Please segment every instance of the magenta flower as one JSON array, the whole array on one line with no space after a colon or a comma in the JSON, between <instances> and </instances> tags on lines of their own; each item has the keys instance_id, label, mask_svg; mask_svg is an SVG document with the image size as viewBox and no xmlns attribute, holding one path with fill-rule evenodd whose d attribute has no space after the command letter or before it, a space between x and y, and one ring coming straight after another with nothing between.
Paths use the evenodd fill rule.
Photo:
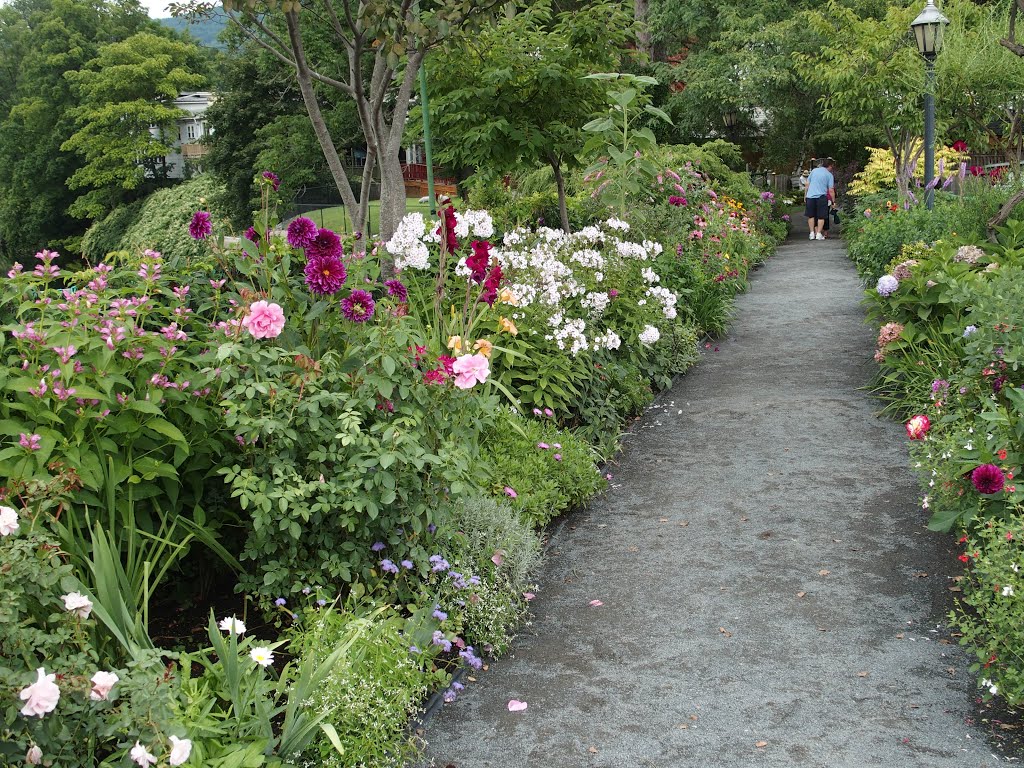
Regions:
<instances>
[{"instance_id":1,"label":"magenta flower","mask_svg":"<svg viewBox=\"0 0 1024 768\"><path fill-rule=\"evenodd\" d=\"M305 246L307 259L313 259L319 257L331 257L339 259L343 252L340 239L337 234L330 230L321 228L318 232L314 239Z\"/></svg>"},{"instance_id":2,"label":"magenta flower","mask_svg":"<svg viewBox=\"0 0 1024 768\"><path fill-rule=\"evenodd\" d=\"M375 303L371 294L364 290L358 289L352 291L351 295L341 301L341 310L344 317L350 321L359 322L365 322L372 318L375 310Z\"/></svg>"},{"instance_id":3,"label":"magenta flower","mask_svg":"<svg viewBox=\"0 0 1024 768\"><path fill-rule=\"evenodd\" d=\"M311 293L322 295L333 295L340 289L347 279L347 271L341 260L332 256L312 257L306 265L304 271L306 284Z\"/></svg>"},{"instance_id":4,"label":"magenta flower","mask_svg":"<svg viewBox=\"0 0 1024 768\"><path fill-rule=\"evenodd\" d=\"M304 248L312 242L317 237L319 230L315 223L308 218L299 216L288 224L286 239L289 245L295 248Z\"/></svg>"},{"instance_id":5,"label":"magenta flower","mask_svg":"<svg viewBox=\"0 0 1024 768\"><path fill-rule=\"evenodd\" d=\"M511 498L517 498L518 494L512 487L506 486L504 490L505 495Z\"/></svg>"},{"instance_id":6,"label":"magenta flower","mask_svg":"<svg viewBox=\"0 0 1024 768\"><path fill-rule=\"evenodd\" d=\"M398 279L389 279L383 284L387 287L388 295L394 297L400 302L406 302L408 299L408 291L406 286Z\"/></svg>"},{"instance_id":7,"label":"magenta flower","mask_svg":"<svg viewBox=\"0 0 1024 768\"><path fill-rule=\"evenodd\" d=\"M455 381L455 386L461 389L470 389L477 383L484 383L490 374L488 359L482 354L478 353L473 355L465 355L456 359L453 365L453 370L456 376Z\"/></svg>"},{"instance_id":8,"label":"magenta flower","mask_svg":"<svg viewBox=\"0 0 1024 768\"><path fill-rule=\"evenodd\" d=\"M558 461L562 461L562 455L557 453L553 455L554 460Z\"/></svg>"},{"instance_id":9,"label":"magenta flower","mask_svg":"<svg viewBox=\"0 0 1024 768\"><path fill-rule=\"evenodd\" d=\"M260 242L260 236L253 226L247 228L243 236L252 243L257 244Z\"/></svg>"},{"instance_id":10,"label":"magenta flower","mask_svg":"<svg viewBox=\"0 0 1024 768\"><path fill-rule=\"evenodd\" d=\"M906 432L911 440L921 440L925 438L930 428L930 419L925 415L914 415L905 425Z\"/></svg>"},{"instance_id":11,"label":"magenta flower","mask_svg":"<svg viewBox=\"0 0 1024 768\"><path fill-rule=\"evenodd\" d=\"M212 232L212 225L210 213L204 211L195 212L189 225L189 233L192 238L196 240L202 240L207 238Z\"/></svg>"},{"instance_id":12,"label":"magenta flower","mask_svg":"<svg viewBox=\"0 0 1024 768\"><path fill-rule=\"evenodd\" d=\"M242 324L255 339L276 338L281 332L285 324L285 317L282 309L278 304L260 300L252 304L249 309L249 313L243 317Z\"/></svg>"},{"instance_id":13,"label":"magenta flower","mask_svg":"<svg viewBox=\"0 0 1024 768\"><path fill-rule=\"evenodd\" d=\"M41 436L38 434L33 434L29 435L25 433L20 433L19 445L25 449L33 452L39 450L41 446Z\"/></svg>"},{"instance_id":14,"label":"magenta flower","mask_svg":"<svg viewBox=\"0 0 1024 768\"><path fill-rule=\"evenodd\" d=\"M280 186L280 180L278 176L272 172L268 171L264 171L262 174L262 178L268 181L272 186L273 191L278 191Z\"/></svg>"},{"instance_id":15,"label":"magenta flower","mask_svg":"<svg viewBox=\"0 0 1024 768\"><path fill-rule=\"evenodd\" d=\"M993 464L985 464L974 469L971 474L971 479L977 491L982 494L994 494L1003 489L1005 480L1004 474L1000 468Z\"/></svg>"}]
</instances>

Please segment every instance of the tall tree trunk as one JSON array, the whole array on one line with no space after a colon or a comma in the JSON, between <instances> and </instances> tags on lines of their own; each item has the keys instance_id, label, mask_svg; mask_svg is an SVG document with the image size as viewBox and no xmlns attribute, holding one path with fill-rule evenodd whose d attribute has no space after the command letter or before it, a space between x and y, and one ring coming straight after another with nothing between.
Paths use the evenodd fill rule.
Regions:
<instances>
[{"instance_id":1,"label":"tall tree trunk","mask_svg":"<svg viewBox=\"0 0 1024 768\"><path fill-rule=\"evenodd\" d=\"M311 74L304 53L304 49L299 28L298 13L291 11L285 14L290 41L295 57L296 79L313 128L326 160L333 179L344 203L351 220L355 222L359 220L359 206L327 127L318 103ZM367 163L372 162L368 153Z\"/></svg>"},{"instance_id":2,"label":"tall tree trunk","mask_svg":"<svg viewBox=\"0 0 1024 768\"><path fill-rule=\"evenodd\" d=\"M561 225L564 232L569 233L570 227L568 218L566 198L564 179L561 170L559 158L550 155L549 160L555 178L558 196Z\"/></svg>"},{"instance_id":3,"label":"tall tree trunk","mask_svg":"<svg viewBox=\"0 0 1024 768\"><path fill-rule=\"evenodd\" d=\"M652 41L652 35L648 22L649 0L634 0L634 13L637 31L636 32L637 41L639 50L647 54L652 62L654 59L654 47Z\"/></svg>"}]
</instances>

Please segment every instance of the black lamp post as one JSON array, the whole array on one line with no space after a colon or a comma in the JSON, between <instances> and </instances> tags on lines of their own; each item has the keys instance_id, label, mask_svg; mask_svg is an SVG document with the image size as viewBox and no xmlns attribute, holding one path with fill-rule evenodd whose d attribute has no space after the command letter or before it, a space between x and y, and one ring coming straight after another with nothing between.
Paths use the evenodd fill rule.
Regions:
<instances>
[{"instance_id":1,"label":"black lamp post","mask_svg":"<svg viewBox=\"0 0 1024 768\"><path fill-rule=\"evenodd\" d=\"M934 61L941 48L943 28L950 22L936 7L933 0L927 0L925 8L911 24L918 50L926 62L926 87L924 97L925 123L924 132L926 207L931 211L934 201L934 191L933 187L934 173L935 119L935 74Z\"/></svg>"},{"instance_id":2,"label":"black lamp post","mask_svg":"<svg viewBox=\"0 0 1024 768\"><path fill-rule=\"evenodd\" d=\"M723 118L730 140L735 143L735 131L737 120L737 113L733 110L728 110L723 114Z\"/></svg>"}]
</instances>

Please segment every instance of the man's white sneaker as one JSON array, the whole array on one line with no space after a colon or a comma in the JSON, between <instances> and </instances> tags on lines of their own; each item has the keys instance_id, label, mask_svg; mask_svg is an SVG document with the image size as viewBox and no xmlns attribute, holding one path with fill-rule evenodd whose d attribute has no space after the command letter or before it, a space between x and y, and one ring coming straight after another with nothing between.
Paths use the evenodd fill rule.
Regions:
<instances>
[{"instance_id":1,"label":"man's white sneaker","mask_svg":"<svg viewBox=\"0 0 1024 768\"><path fill-rule=\"evenodd\" d=\"M819 240L824 240L826 239L822 233L816 233L814 239Z\"/></svg>"},{"instance_id":2,"label":"man's white sneaker","mask_svg":"<svg viewBox=\"0 0 1024 768\"><path fill-rule=\"evenodd\" d=\"M809 240L814 240L816 239L815 234L813 231L809 233Z\"/></svg>"}]
</instances>

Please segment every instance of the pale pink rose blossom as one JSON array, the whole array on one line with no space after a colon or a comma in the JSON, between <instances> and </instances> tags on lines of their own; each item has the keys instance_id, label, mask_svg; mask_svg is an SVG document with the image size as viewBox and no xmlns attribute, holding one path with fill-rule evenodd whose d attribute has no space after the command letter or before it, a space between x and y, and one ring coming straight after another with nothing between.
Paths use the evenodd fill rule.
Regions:
<instances>
[{"instance_id":1,"label":"pale pink rose blossom","mask_svg":"<svg viewBox=\"0 0 1024 768\"><path fill-rule=\"evenodd\" d=\"M181 765L187 761L190 755L192 748L192 742L188 739L181 739L173 735L169 737L171 742L171 751L168 760L170 766L177 766Z\"/></svg>"},{"instance_id":2,"label":"pale pink rose blossom","mask_svg":"<svg viewBox=\"0 0 1024 768\"><path fill-rule=\"evenodd\" d=\"M108 700L109 694L113 686L119 681L119 677L113 672L97 671L91 679L93 686L90 695L90 699L94 701Z\"/></svg>"},{"instance_id":3,"label":"pale pink rose blossom","mask_svg":"<svg viewBox=\"0 0 1024 768\"><path fill-rule=\"evenodd\" d=\"M4 506L0 506L0 536L8 536L18 531L20 526L18 514L16 510L10 507Z\"/></svg>"},{"instance_id":4,"label":"pale pink rose blossom","mask_svg":"<svg viewBox=\"0 0 1024 768\"><path fill-rule=\"evenodd\" d=\"M277 304L262 300L253 303L250 307L248 314L243 317L242 324L255 339L276 338L281 332L285 324L285 318L282 308Z\"/></svg>"},{"instance_id":5,"label":"pale pink rose blossom","mask_svg":"<svg viewBox=\"0 0 1024 768\"><path fill-rule=\"evenodd\" d=\"M457 359L453 365L453 370L456 375L455 386L461 389L470 389L477 383L482 383L486 381L490 373L488 359L482 354L478 353L473 355L465 355Z\"/></svg>"},{"instance_id":6,"label":"pale pink rose blossom","mask_svg":"<svg viewBox=\"0 0 1024 768\"><path fill-rule=\"evenodd\" d=\"M82 619L88 619L93 607L92 603L87 597L76 591L62 596L66 610L73 612Z\"/></svg>"},{"instance_id":7,"label":"pale pink rose blossom","mask_svg":"<svg viewBox=\"0 0 1024 768\"><path fill-rule=\"evenodd\" d=\"M156 764L157 760L155 756L148 751L138 740L130 752L130 756L133 761L142 768L146 768Z\"/></svg>"},{"instance_id":8,"label":"pale pink rose blossom","mask_svg":"<svg viewBox=\"0 0 1024 768\"><path fill-rule=\"evenodd\" d=\"M39 765L42 761L42 749L37 745L32 745L26 753L25 762L30 765Z\"/></svg>"},{"instance_id":9,"label":"pale pink rose blossom","mask_svg":"<svg viewBox=\"0 0 1024 768\"><path fill-rule=\"evenodd\" d=\"M21 710L21 714L27 717L37 716L41 718L46 714L53 711L56 707L60 697L60 690L55 682L56 673L47 675L44 668L37 668L37 681L20 691L19 697L26 702Z\"/></svg>"}]
</instances>

